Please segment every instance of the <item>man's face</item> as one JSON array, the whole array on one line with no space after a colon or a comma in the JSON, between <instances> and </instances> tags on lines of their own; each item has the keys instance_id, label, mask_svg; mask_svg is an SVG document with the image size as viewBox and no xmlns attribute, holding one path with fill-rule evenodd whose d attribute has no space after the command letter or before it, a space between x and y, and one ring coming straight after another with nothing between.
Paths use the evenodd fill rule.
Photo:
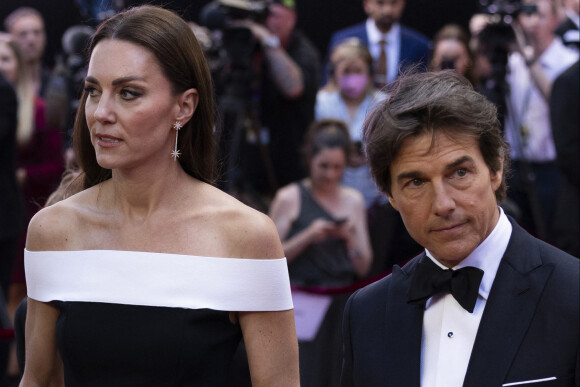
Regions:
<instances>
[{"instance_id":1,"label":"man's face","mask_svg":"<svg viewBox=\"0 0 580 387\"><path fill-rule=\"evenodd\" d=\"M43 21L37 15L25 15L15 20L11 27L10 33L21 49L25 61L29 63L32 62L39 62L43 55L46 43L46 38Z\"/></svg>"},{"instance_id":2,"label":"man's face","mask_svg":"<svg viewBox=\"0 0 580 387\"><path fill-rule=\"evenodd\" d=\"M374 20L377 27L381 32L385 33L389 31L394 23L400 20L405 6L405 0L363 0L363 6L367 15Z\"/></svg>"},{"instance_id":3,"label":"man's face","mask_svg":"<svg viewBox=\"0 0 580 387\"><path fill-rule=\"evenodd\" d=\"M533 13L521 13L518 17L519 24L521 25L524 32L531 42L544 41L551 39L554 35L554 32L560 21L558 14L554 12L553 5L551 0L537 0L532 1L524 1L525 4L537 4L537 12Z\"/></svg>"},{"instance_id":4,"label":"man's face","mask_svg":"<svg viewBox=\"0 0 580 387\"><path fill-rule=\"evenodd\" d=\"M498 189L501 183L502 171L492 174L484 160L474 137L454 131L447 134L439 129L433 138L431 132L406 139L390 169L392 184L389 199L394 208L399 212L410 235L420 244L431 252L435 258L448 267L453 267L463 260L488 236L495 226L499 217L499 211L494 192Z\"/></svg>"}]
</instances>

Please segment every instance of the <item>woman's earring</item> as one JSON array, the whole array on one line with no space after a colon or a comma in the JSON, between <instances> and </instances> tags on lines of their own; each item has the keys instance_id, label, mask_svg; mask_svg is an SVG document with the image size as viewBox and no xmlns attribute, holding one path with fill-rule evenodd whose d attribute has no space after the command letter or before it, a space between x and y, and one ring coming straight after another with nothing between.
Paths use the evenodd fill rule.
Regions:
<instances>
[{"instance_id":1,"label":"woman's earring","mask_svg":"<svg viewBox=\"0 0 580 387\"><path fill-rule=\"evenodd\" d=\"M175 144L174 149L171 153L171 154L174 159L175 162L180 155L180 151L177 149L178 141L178 135L179 131L182 127L182 123L180 121L176 121L173 125L173 127L176 131Z\"/></svg>"}]
</instances>

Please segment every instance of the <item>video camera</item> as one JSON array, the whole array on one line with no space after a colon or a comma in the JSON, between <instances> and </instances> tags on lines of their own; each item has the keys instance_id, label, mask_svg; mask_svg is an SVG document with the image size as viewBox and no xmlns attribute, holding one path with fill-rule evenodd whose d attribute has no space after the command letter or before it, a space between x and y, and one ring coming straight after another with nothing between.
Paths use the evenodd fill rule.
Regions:
<instances>
[{"instance_id":1,"label":"video camera","mask_svg":"<svg viewBox=\"0 0 580 387\"><path fill-rule=\"evenodd\" d=\"M537 6L534 4L523 4L521 0L480 0L480 4L483 11L489 14L493 15L508 16L513 19L520 13L529 13L529 14L537 12Z\"/></svg>"},{"instance_id":2,"label":"video camera","mask_svg":"<svg viewBox=\"0 0 580 387\"><path fill-rule=\"evenodd\" d=\"M228 21L233 20L251 20L262 24L268 15L269 5L269 1L261 0L217 0L210 3L203 8L200 14L200 23L211 30L223 30L228 29Z\"/></svg>"},{"instance_id":3,"label":"video camera","mask_svg":"<svg viewBox=\"0 0 580 387\"><path fill-rule=\"evenodd\" d=\"M517 17L521 13L532 14L537 12L537 4L525 4L520 0L480 0L480 6L483 12L490 15L490 21L487 27L482 32L481 41L487 41L493 45L506 45L512 43L515 39L513 31L510 25Z\"/></svg>"},{"instance_id":4,"label":"video camera","mask_svg":"<svg viewBox=\"0 0 580 387\"><path fill-rule=\"evenodd\" d=\"M263 24L268 16L270 0L214 0L202 9L199 16L199 23L211 31L211 46L205 51L211 71L215 76L219 94L220 84L232 84L232 76L240 86L245 85L247 87L252 65L252 58L258 43L249 29L232 23L234 21L249 20L253 22ZM245 87L240 87L236 94L242 91ZM227 78L219 82L222 77Z\"/></svg>"}]
</instances>

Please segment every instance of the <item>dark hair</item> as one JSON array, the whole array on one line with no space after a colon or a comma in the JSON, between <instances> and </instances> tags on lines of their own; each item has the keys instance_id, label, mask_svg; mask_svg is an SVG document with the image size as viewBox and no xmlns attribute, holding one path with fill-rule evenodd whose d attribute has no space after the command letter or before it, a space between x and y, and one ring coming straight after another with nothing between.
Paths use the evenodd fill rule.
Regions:
<instances>
[{"instance_id":1,"label":"dark hair","mask_svg":"<svg viewBox=\"0 0 580 387\"><path fill-rule=\"evenodd\" d=\"M443 41L450 41L448 40L456 41L463 45L467 53L470 62L467 66L466 73L462 75L468 79L473 84L475 84L474 66L475 60L473 53L470 46L470 39L469 35L465 29L459 25L455 24L445 24L436 34L433 41L431 57L433 58L438 44ZM434 72L433 63L431 60L430 70Z\"/></svg>"},{"instance_id":2,"label":"dark hair","mask_svg":"<svg viewBox=\"0 0 580 387\"><path fill-rule=\"evenodd\" d=\"M215 106L211 76L201 48L188 24L174 12L153 6L142 6L129 9L110 18L101 23L90 41L88 53L89 58L96 45L104 39L116 39L136 44L149 50L157 59L162 70L172 85L173 92L177 94L192 88L198 89L199 101L193 118L181 128L178 147L181 151L179 161L186 174L213 185L216 177L216 147L214 133ZM84 110L88 93L83 92L75 121L73 139L76 159L84 173L84 187L88 188L111 177L111 170L102 168L97 162L94 148L91 143Z\"/></svg>"},{"instance_id":3,"label":"dark hair","mask_svg":"<svg viewBox=\"0 0 580 387\"><path fill-rule=\"evenodd\" d=\"M391 195L391 181L390 168L406 139L412 137L430 133L434 136L437 131L452 135L456 133L472 135L477 140L481 154L490 171L495 173L503 168L502 183L495 193L498 204L506 195L506 173L509 169L509 146L502 136L495 106L482 95L475 91L466 79L450 69L435 73L417 73L405 74L392 84L388 91L389 95L387 99L374 107L367 117L363 126L363 137L372 174L380 190Z\"/></svg>"},{"instance_id":4,"label":"dark hair","mask_svg":"<svg viewBox=\"0 0 580 387\"><path fill-rule=\"evenodd\" d=\"M317 121L312 122L307 131L303 151L305 158L306 166L308 167L313 157L317 155L321 150L332 148L341 148L344 152L348 164L352 148L352 144L350 140L350 135L347 126L343 121L335 119L322 119Z\"/></svg>"}]
</instances>

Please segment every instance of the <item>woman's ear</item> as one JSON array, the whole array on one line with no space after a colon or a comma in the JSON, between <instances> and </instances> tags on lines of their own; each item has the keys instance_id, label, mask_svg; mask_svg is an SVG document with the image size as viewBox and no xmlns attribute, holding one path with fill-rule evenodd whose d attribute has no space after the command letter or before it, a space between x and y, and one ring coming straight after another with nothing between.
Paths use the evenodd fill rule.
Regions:
<instances>
[{"instance_id":1,"label":"woman's ear","mask_svg":"<svg viewBox=\"0 0 580 387\"><path fill-rule=\"evenodd\" d=\"M175 118L176 121L180 121L184 125L190 120L193 115L195 111L199 101L199 96L196 88L191 88L182 93L178 98L177 102L179 107L178 113Z\"/></svg>"}]
</instances>

